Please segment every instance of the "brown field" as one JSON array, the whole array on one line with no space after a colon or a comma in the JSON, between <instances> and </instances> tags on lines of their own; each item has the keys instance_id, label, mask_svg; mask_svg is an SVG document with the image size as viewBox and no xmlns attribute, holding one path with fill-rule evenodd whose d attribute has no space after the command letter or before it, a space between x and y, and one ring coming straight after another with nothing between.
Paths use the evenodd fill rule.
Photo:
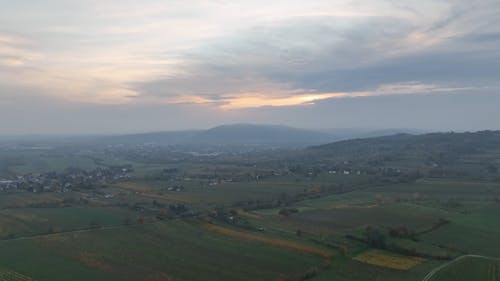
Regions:
<instances>
[{"instance_id":1,"label":"brown field","mask_svg":"<svg viewBox=\"0 0 500 281\"><path fill-rule=\"evenodd\" d=\"M378 207L378 206L374 204L370 205L354 205L342 204L338 204L340 205L335 205L331 206L331 209L367 209L374 208Z\"/></svg>"},{"instance_id":2,"label":"brown field","mask_svg":"<svg viewBox=\"0 0 500 281\"><path fill-rule=\"evenodd\" d=\"M295 242L287 240L280 239L267 237L238 231L224 227L212 224L206 223L201 226L210 231L212 231L232 237L246 240L255 241L275 246L292 250L300 252L319 256L328 258L333 256L332 252L322 249L313 247Z\"/></svg>"},{"instance_id":3,"label":"brown field","mask_svg":"<svg viewBox=\"0 0 500 281\"><path fill-rule=\"evenodd\" d=\"M394 269L399 270L408 270L425 261L425 259L417 257L412 257L400 255L384 251L378 250L370 250L354 258L356 260L365 263L382 267Z\"/></svg>"},{"instance_id":4,"label":"brown field","mask_svg":"<svg viewBox=\"0 0 500 281\"><path fill-rule=\"evenodd\" d=\"M109 272L113 272L113 267L100 261L98 256L94 254L86 253L81 253L79 257L79 261L89 267L98 269L104 271Z\"/></svg>"},{"instance_id":5,"label":"brown field","mask_svg":"<svg viewBox=\"0 0 500 281\"><path fill-rule=\"evenodd\" d=\"M141 193L143 194L138 194L138 196L147 198L163 200L168 201L173 201L181 203L192 203L192 201L185 198L181 198L178 196L174 195L162 194L163 195L158 194L146 193Z\"/></svg>"},{"instance_id":6,"label":"brown field","mask_svg":"<svg viewBox=\"0 0 500 281\"><path fill-rule=\"evenodd\" d=\"M247 212L242 210L238 210L237 213L239 216L251 219L255 219L258 220L263 219L263 217L254 213Z\"/></svg>"},{"instance_id":7,"label":"brown field","mask_svg":"<svg viewBox=\"0 0 500 281\"><path fill-rule=\"evenodd\" d=\"M167 194L156 194L154 189L150 187L143 185L135 183L129 182L119 183L113 185L113 187L130 191L137 192L137 196L146 198L163 200L168 201L173 201L181 203L191 203L190 199L180 198L180 196Z\"/></svg>"}]
</instances>

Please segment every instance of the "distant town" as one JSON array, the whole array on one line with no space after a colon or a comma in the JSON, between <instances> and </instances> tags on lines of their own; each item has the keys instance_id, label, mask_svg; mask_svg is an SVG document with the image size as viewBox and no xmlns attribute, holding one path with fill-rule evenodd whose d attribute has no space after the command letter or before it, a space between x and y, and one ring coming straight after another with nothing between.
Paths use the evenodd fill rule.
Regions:
<instances>
[{"instance_id":1,"label":"distant town","mask_svg":"<svg viewBox=\"0 0 500 281\"><path fill-rule=\"evenodd\" d=\"M102 186L121 180L130 178L131 166L117 166L115 167L97 168L89 171L81 170L83 169L69 168L65 172L59 173L55 172L39 173L17 176L11 179L0 179L0 191L24 190L26 191L35 193L40 192L66 192L73 189L86 189Z\"/></svg>"}]
</instances>

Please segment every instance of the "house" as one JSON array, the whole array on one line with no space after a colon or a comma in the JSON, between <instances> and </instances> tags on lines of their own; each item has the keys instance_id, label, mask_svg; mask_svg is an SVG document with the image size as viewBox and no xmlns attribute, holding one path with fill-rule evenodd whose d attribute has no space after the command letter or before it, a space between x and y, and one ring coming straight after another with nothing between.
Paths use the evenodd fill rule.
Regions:
<instances>
[{"instance_id":1,"label":"house","mask_svg":"<svg viewBox=\"0 0 500 281\"><path fill-rule=\"evenodd\" d=\"M9 189L14 187L14 182L9 180L0 180L0 191L4 191Z\"/></svg>"}]
</instances>

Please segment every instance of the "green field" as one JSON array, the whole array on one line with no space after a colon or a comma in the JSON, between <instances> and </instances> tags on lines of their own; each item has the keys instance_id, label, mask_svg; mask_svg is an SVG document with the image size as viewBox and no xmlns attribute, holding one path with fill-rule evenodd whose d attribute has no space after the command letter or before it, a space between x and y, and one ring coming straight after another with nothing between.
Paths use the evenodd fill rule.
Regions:
<instances>
[{"instance_id":1,"label":"green field","mask_svg":"<svg viewBox=\"0 0 500 281\"><path fill-rule=\"evenodd\" d=\"M306 270L321 263L322 258L275 247L271 247L261 243L231 238L202 229L196 221L173 221L171 222L109 230L96 230L92 232L59 235L26 240L0 242L0 262L5 267L27 275L36 280L67 280L66 277L72 276L71 280L171 280L219 280L273 280L283 273Z\"/></svg>"},{"instance_id":2,"label":"green field","mask_svg":"<svg viewBox=\"0 0 500 281\"><path fill-rule=\"evenodd\" d=\"M452 261L467 254L500 257L500 179L495 165L499 164L497 139L487 141L480 150L468 134L465 140L446 133L444 143L434 144L436 136L431 135L410 143L411 136L375 139L366 145L363 140L343 142L332 148L311 148L300 150L254 150L244 147L241 152L225 152L222 146L211 147L222 156L193 157L196 147L178 147L139 145L122 146L92 145L81 147L69 145L48 150L26 149L0 151L0 179L20 180L19 186L0 189L0 281L134 280L143 281L257 281L319 281L340 280L421 281L432 272L437 272L425 281L498 280L500 263L489 259L469 257ZM116 176L129 169L123 177Z\"/></svg>"},{"instance_id":3,"label":"green field","mask_svg":"<svg viewBox=\"0 0 500 281\"><path fill-rule=\"evenodd\" d=\"M26 240L5 240L0 242L0 261L6 275L24 276L37 280L65 280L70 276L80 276L78 280L274 280L282 274L305 272L322 264L323 258L263 243L212 232L202 228L196 219L171 221L137 226L135 219L143 214L126 206L106 206L106 200L85 207L77 206L42 208L6 208L0 211L0 232L5 239L36 235ZM279 208L242 212L235 227L274 239L283 239L335 252L330 266L310 280L338 280L353 281L371 278L375 280L420 280L429 272L445 262L431 258L406 272L357 262L352 258L367 249L365 245L345 238L347 234L362 238L365 227L370 225L384 228L404 225L418 233L424 232L415 240L387 236L387 243L422 254L455 257L464 253L494 255L500 252L498 219L500 215L500 205L487 200L488 195L478 196L475 191L480 190L497 193L497 185L488 183L465 183L458 186L454 180L450 182L428 180L408 185L390 185L341 194L328 195L297 202L289 206L297 208L298 212L289 216L279 215ZM207 206L234 202L246 198L272 198L286 191L299 192L310 186L296 183L264 181L259 183L223 183L211 190L199 190L186 184L187 189L170 195L193 201L192 206ZM115 204L120 201L141 202L142 206L148 206L153 200L132 192L119 197L126 189L112 187L102 190L118 195L107 204ZM39 199L43 195L18 193L1 197L4 206L15 201ZM146 181L138 183L145 187L146 193L158 194L164 183ZM45 236L51 227L57 232L73 231L95 227L92 223L105 228ZM461 203L451 207L446 204L451 189ZM452 277L444 271L431 280L459 280ZM439 218L450 220L449 224L430 231ZM477 271L493 272L486 266L466 263L466 267L477 267ZM43 194L47 201L61 201L61 195ZM331 244L344 247L347 251L342 254L338 248L330 248ZM22 253L22 259L12 258L12 252ZM123 225L126 218L133 218L132 225ZM56 270L48 265L54 263L62 265ZM395 200L405 196L413 199ZM302 233L300 237L296 233L298 228ZM119 226L112 230L106 226ZM255 232L262 227L264 232Z\"/></svg>"},{"instance_id":4,"label":"green field","mask_svg":"<svg viewBox=\"0 0 500 281\"><path fill-rule=\"evenodd\" d=\"M424 281L462 281L473 280L496 281L500 280L500 260L498 259L494 260L489 258L475 257L466 257L456 261L441 269Z\"/></svg>"},{"instance_id":5,"label":"green field","mask_svg":"<svg viewBox=\"0 0 500 281\"><path fill-rule=\"evenodd\" d=\"M135 218L135 214L127 209L108 207L69 207L65 208L20 208L4 210L0 210L0 236L6 238L10 238L22 236L28 236L53 232L61 232L98 226L117 225L123 224L126 218L131 217Z\"/></svg>"}]
</instances>

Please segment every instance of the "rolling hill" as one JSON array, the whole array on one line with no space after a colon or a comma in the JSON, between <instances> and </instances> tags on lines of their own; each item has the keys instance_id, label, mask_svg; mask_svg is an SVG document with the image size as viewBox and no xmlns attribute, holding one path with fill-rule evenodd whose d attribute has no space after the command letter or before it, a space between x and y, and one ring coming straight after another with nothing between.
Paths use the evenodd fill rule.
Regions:
<instances>
[{"instance_id":1,"label":"rolling hill","mask_svg":"<svg viewBox=\"0 0 500 281\"><path fill-rule=\"evenodd\" d=\"M141 143L148 143L174 145L218 145L222 144L241 145L271 145L294 146L307 146L324 144L347 139L371 137L394 133L409 132L417 132L413 130L398 129L386 130L352 129L341 129L319 130L303 129L280 125L235 124L223 125L204 130L178 131L156 132L137 134L120 135L101 138L100 140L105 142L130 144Z\"/></svg>"}]
</instances>

